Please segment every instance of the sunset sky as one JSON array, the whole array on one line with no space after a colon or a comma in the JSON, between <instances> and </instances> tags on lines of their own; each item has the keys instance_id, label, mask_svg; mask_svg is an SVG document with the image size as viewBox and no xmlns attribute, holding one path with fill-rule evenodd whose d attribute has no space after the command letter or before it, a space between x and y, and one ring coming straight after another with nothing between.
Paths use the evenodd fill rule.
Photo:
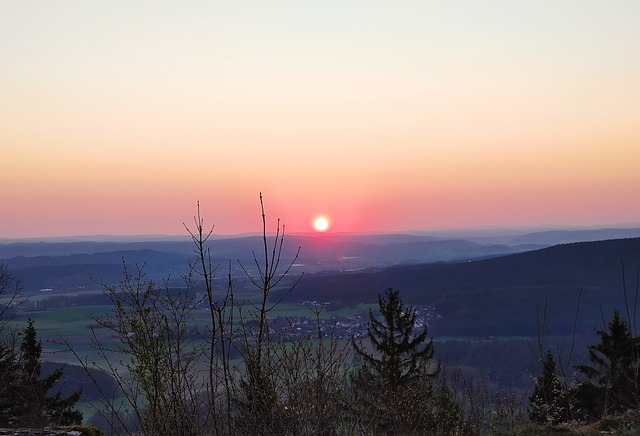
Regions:
<instances>
[{"instance_id":1,"label":"sunset sky","mask_svg":"<svg viewBox=\"0 0 640 436\"><path fill-rule=\"evenodd\" d=\"M322 213L329 218L332 232L405 231L484 226L603 226L640 222L640 1L349 1L55 1L0 2L0 238L111 234L183 234L200 201L204 218L220 235L260 231L259 192L263 193L269 219L280 218L290 232L311 231L314 217Z\"/></svg>"}]
</instances>

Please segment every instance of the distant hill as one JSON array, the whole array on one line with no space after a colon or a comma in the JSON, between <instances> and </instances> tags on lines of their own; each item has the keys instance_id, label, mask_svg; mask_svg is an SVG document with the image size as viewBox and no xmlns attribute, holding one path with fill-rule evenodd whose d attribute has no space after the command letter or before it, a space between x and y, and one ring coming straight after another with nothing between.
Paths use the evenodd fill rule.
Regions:
<instances>
[{"instance_id":1,"label":"distant hill","mask_svg":"<svg viewBox=\"0 0 640 436\"><path fill-rule=\"evenodd\" d=\"M624 310L623 275L622 265L624 261L629 302L635 301L636 278L640 264L640 238L633 238L559 245L543 249L488 259L453 263L408 265L348 273L313 274L306 276L295 291L289 295L288 302L309 300L332 301L337 305L352 305L363 302L375 303L378 295L390 287L399 289L404 300L409 304L434 306L437 317L432 326L441 335L468 335L487 336L534 335L536 331L536 315L547 305L547 333L570 334L579 293L583 290L578 330L592 333L595 326L602 326L601 315L608 319L614 306Z\"/></svg>"},{"instance_id":2,"label":"distant hill","mask_svg":"<svg viewBox=\"0 0 640 436\"><path fill-rule=\"evenodd\" d=\"M191 240L121 242L107 241L40 242L19 242L0 244L0 262L8 264L16 276L21 277L27 292L33 292L43 288L52 288L69 290L95 285L94 280L103 280L107 283L117 284L121 280L123 259L129 266L144 265L148 278L158 280L171 276L177 278L188 270L188 262L195 259L194 246ZM296 262L296 271L313 272L331 270L360 270L373 267L471 259L524 251L534 248L529 245L513 246L494 244L483 244L462 240L442 240L431 237L399 234L381 235L346 234L326 234L322 235L286 235L283 253L283 263L291 262L300 246L300 255ZM233 266L237 266L237 260L251 268L254 262L252 252L262 253L262 238L257 236L234 238L212 238L209 245L214 265L228 265L230 259ZM270 245L274 237L269 237Z\"/></svg>"},{"instance_id":3,"label":"distant hill","mask_svg":"<svg viewBox=\"0 0 640 436\"><path fill-rule=\"evenodd\" d=\"M29 293L42 289L70 290L96 287L96 281L104 280L108 284L118 284L123 277L123 261L131 268L130 273L135 274L136 264L143 268L148 277L153 279L166 278L171 275L178 276L187 270L189 256L184 254L165 252L159 252L152 250L128 250L89 254L79 254L56 256L35 256L27 257L21 256L3 260L11 269L13 274L20 278L25 291Z\"/></svg>"},{"instance_id":4,"label":"distant hill","mask_svg":"<svg viewBox=\"0 0 640 436\"><path fill-rule=\"evenodd\" d=\"M60 242L45 242L41 241L23 242L14 242L0 243L0 259L7 259L15 257L56 256L66 256L80 254L91 254L122 251L137 250L150 250L168 252L192 253L193 244L186 238L182 241L153 241L131 242L108 242L90 241Z\"/></svg>"},{"instance_id":5,"label":"distant hill","mask_svg":"<svg viewBox=\"0 0 640 436\"><path fill-rule=\"evenodd\" d=\"M441 239L408 235L324 235L317 237L306 237L292 236L286 243L302 247L300 258L300 262L307 264L324 263L324 270L331 270L340 266L335 263L341 260L351 260L343 265L345 269L361 269L374 266L388 266L401 264L424 263L471 259L527 251L540 246L527 245L513 246L497 244L482 244L460 239Z\"/></svg>"},{"instance_id":6,"label":"distant hill","mask_svg":"<svg viewBox=\"0 0 640 436\"><path fill-rule=\"evenodd\" d=\"M512 245L533 244L547 246L577 242L584 242L615 239L634 238L640 237L640 227L631 227L628 228L577 229L570 230L564 229L529 232L488 236L473 237L470 234L466 239L482 243L491 243Z\"/></svg>"}]
</instances>

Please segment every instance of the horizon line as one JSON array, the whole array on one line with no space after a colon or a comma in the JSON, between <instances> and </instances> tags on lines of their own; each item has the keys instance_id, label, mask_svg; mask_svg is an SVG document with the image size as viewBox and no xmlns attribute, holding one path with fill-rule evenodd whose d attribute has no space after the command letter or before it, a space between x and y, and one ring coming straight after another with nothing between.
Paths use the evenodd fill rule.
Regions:
<instances>
[{"instance_id":1,"label":"horizon line","mask_svg":"<svg viewBox=\"0 0 640 436\"><path fill-rule=\"evenodd\" d=\"M289 232L284 235L293 236L315 236L319 237L328 236L353 235L405 235L425 236L443 234L490 232L499 232L500 236L507 236L509 232L516 231L529 233L534 232L557 231L593 231L616 230L627 230L640 229L640 222L636 223L625 223L583 226L585 225L562 225L550 224L546 225L494 226L445 227L430 229L422 229L387 231L337 232L328 231L324 232L312 231ZM135 239L142 243L145 238L158 241L191 238L189 234L168 234L155 233L151 234L101 234L79 235L48 236L0 237L0 243L61 241L72 242L120 242L124 239ZM212 233L211 237L226 239L260 236L263 232L245 232L234 234L224 234ZM276 232L267 232L267 235L272 235ZM499 236L495 234L484 236Z\"/></svg>"}]
</instances>

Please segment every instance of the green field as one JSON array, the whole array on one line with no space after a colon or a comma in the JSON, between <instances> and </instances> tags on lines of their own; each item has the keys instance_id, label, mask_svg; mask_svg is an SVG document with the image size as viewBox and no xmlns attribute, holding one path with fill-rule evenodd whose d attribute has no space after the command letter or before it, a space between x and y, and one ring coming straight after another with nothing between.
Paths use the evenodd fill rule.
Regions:
<instances>
[{"instance_id":1,"label":"green field","mask_svg":"<svg viewBox=\"0 0 640 436\"><path fill-rule=\"evenodd\" d=\"M78 365L78 360L70 350L69 346L83 359L100 363L101 359L95 347L93 334L103 343L108 343L113 332L106 328L90 329L95 323L92 317L109 316L114 307L110 304L52 308L41 310L23 310L18 313L14 325L22 330L29 318L33 319L43 346L43 360ZM487 337L483 336L467 337L448 335L434 337L437 358L449 364L476 368L478 371L504 383L524 386L532 373L539 369L530 345L536 339L521 336ZM273 320L271 326L276 338L282 337L286 340L304 336L317 337L317 330L312 309L320 307L311 303L282 303L271 309L267 316ZM352 336L345 325L362 325L367 323L369 310L377 311L377 304L361 304L333 309L332 304L326 304L320 313L324 335L339 333L334 337L339 338L341 344L347 344ZM187 322L188 327L199 327L200 334L207 335L207 327L211 325L210 311L202 309L195 309L190 312L190 318ZM245 320L250 319L257 309L245 300L242 315ZM577 351L585 350L590 339L579 337ZM239 312L235 312L234 322L240 322ZM334 321L341 323L333 332ZM355 315L361 315L359 319L351 319ZM558 338L548 338L555 343ZM562 343L569 343L563 337ZM51 294L48 298L57 298Z\"/></svg>"},{"instance_id":2,"label":"green field","mask_svg":"<svg viewBox=\"0 0 640 436\"><path fill-rule=\"evenodd\" d=\"M91 345L92 333L104 338L111 333L106 329L95 329L93 333L90 327L95 324L94 317L108 316L113 310L113 305L88 305L45 309L47 310L20 310L12 324L20 330L26 326L28 318L33 320L40 339L42 340L45 360L68 363L76 363L75 359L66 346L60 343L63 338L71 344L74 350L83 356L87 355L91 358L96 357ZM312 304L289 304L282 303L273 308L269 313L270 318L282 317L287 318L303 317L311 319L315 317ZM330 310L332 306L328 303L320 313L320 319L330 319L334 317L348 317L353 315L366 313L378 306L364 304L353 307ZM192 311L188 326L207 326L211 324L210 313L206 310L198 309ZM243 316L248 317L257 310L246 302L242 310ZM57 298L50 295L45 298ZM236 320L239 320L239 314L236 314ZM37 296L40 301L43 296Z\"/></svg>"}]
</instances>

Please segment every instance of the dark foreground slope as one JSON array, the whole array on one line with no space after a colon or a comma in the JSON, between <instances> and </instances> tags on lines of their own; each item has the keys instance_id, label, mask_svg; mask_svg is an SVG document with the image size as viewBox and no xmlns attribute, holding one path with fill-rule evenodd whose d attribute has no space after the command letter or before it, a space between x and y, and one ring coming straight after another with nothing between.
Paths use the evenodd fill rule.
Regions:
<instances>
[{"instance_id":1,"label":"dark foreground slope","mask_svg":"<svg viewBox=\"0 0 640 436\"><path fill-rule=\"evenodd\" d=\"M592 333L594 329L602 326L602 314L608 319L613 308L618 307L626 313L623 282L623 263L625 268L629 312L633 316L637 273L640 263L640 238L568 244L496 258L458 263L414 265L352 273L307 275L303 280L298 289L289 296L289 301L319 300L332 302L334 307L365 302L376 302L378 294L390 287L399 289L404 300L409 304L433 306L436 318L432 327L432 332L442 335L488 336L535 336L537 315L547 306L547 334L570 334L580 292L582 294L577 328L579 333Z\"/></svg>"}]
</instances>

